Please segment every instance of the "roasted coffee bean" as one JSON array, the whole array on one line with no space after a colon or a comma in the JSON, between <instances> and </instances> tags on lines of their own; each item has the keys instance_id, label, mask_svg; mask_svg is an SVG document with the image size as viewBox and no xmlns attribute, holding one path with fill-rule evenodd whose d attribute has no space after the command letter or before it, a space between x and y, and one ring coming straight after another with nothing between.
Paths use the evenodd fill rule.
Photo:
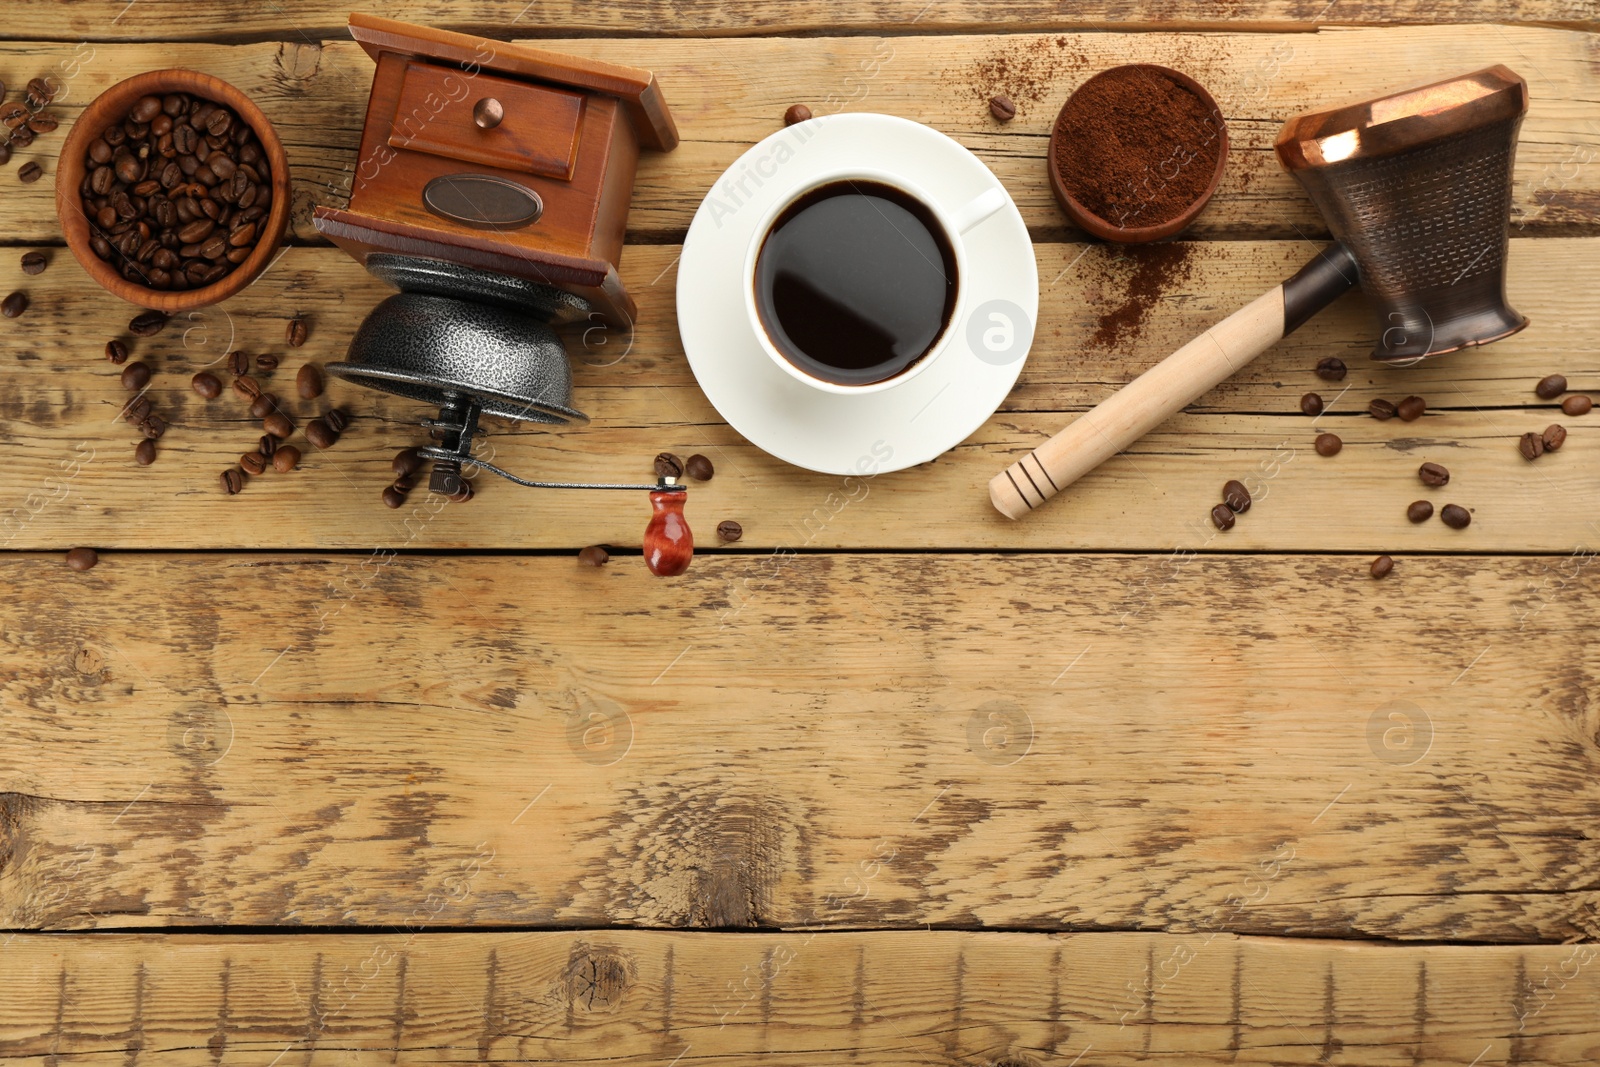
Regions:
<instances>
[{"instance_id":1,"label":"roasted coffee bean","mask_svg":"<svg viewBox=\"0 0 1600 1067\"><path fill-rule=\"evenodd\" d=\"M11 149L9 144L0 143L0 166L9 162L11 157Z\"/></svg>"},{"instance_id":2,"label":"roasted coffee bean","mask_svg":"<svg viewBox=\"0 0 1600 1067\"><path fill-rule=\"evenodd\" d=\"M244 375L233 379L232 386L235 392L242 398L252 401L261 394L262 390L258 382L252 376Z\"/></svg>"},{"instance_id":3,"label":"roasted coffee bean","mask_svg":"<svg viewBox=\"0 0 1600 1067\"><path fill-rule=\"evenodd\" d=\"M1529 432L1521 436L1518 447L1519 451L1525 460L1531 461L1540 457L1545 451L1544 443L1542 437L1539 433Z\"/></svg>"},{"instance_id":4,"label":"roasted coffee bean","mask_svg":"<svg viewBox=\"0 0 1600 1067\"><path fill-rule=\"evenodd\" d=\"M1315 417L1321 414L1324 409L1324 402L1321 396L1314 392L1307 392L1300 400L1300 408L1305 415Z\"/></svg>"},{"instance_id":5,"label":"roasted coffee bean","mask_svg":"<svg viewBox=\"0 0 1600 1067\"><path fill-rule=\"evenodd\" d=\"M1375 398L1369 402L1368 410L1370 415L1381 421L1385 421L1394 417L1397 413L1397 408L1392 402L1383 398Z\"/></svg>"},{"instance_id":6,"label":"roasted coffee bean","mask_svg":"<svg viewBox=\"0 0 1600 1067\"><path fill-rule=\"evenodd\" d=\"M107 342L104 350L107 360L116 365L124 364L129 356L129 350L126 344L118 338Z\"/></svg>"},{"instance_id":7,"label":"roasted coffee bean","mask_svg":"<svg viewBox=\"0 0 1600 1067\"><path fill-rule=\"evenodd\" d=\"M791 126L808 120L813 117L810 108L803 104L793 104L786 110L783 117L785 126Z\"/></svg>"},{"instance_id":8,"label":"roasted coffee bean","mask_svg":"<svg viewBox=\"0 0 1600 1067\"><path fill-rule=\"evenodd\" d=\"M409 448L398 451L391 462L391 469L395 475L402 478L410 476L418 471L425 461L418 455L415 448Z\"/></svg>"},{"instance_id":9,"label":"roasted coffee bean","mask_svg":"<svg viewBox=\"0 0 1600 1067\"><path fill-rule=\"evenodd\" d=\"M249 408L249 412L253 418L265 418L268 414L277 409L277 398L272 394L263 392L251 401Z\"/></svg>"},{"instance_id":10,"label":"roasted coffee bean","mask_svg":"<svg viewBox=\"0 0 1600 1067\"><path fill-rule=\"evenodd\" d=\"M1564 427L1558 424L1552 424L1546 428L1541 436L1544 449L1551 452L1558 450L1564 443L1568 433Z\"/></svg>"},{"instance_id":11,"label":"roasted coffee bean","mask_svg":"<svg viewBox=\"0 0 1600 1067\"><path fill-rule=\"evenodd\" d=\"M1014 118L1017 112L1016 104L1004 95L997 95L990 98L988 103L991 115L999 122L1009 122Z\"/></svg>"},{"instance_id":12,"label":"roasted coffee bean","mask_svg":"<svg viewBox=\"0 0 1600 1067\"><path fill-rule=\"evenodd\" d=\"M1413 395L1405 398L1396 405L1397 414L1404 421L1414 421L1422 416L1426 410L1426 404L1423 398Z\"/></svg>"},{"instance_id":13,"label":"roasted coffee bean","mask_svg":"<svg viewBox=\"0 0 1600 1067\"><path fill-rule=\"evenodd\" d=\"M148 95L138 98L127 113L127 117L138 123L148 123L162 112L162 98L152 95Z\"/></svg>"},{"instance_id":14,"label":"roasted coffee bean","mask_svg":"<svg viewBox=\"0 0 1600 1067\"><path fill-rule=\"evenodd\" d=\"M1223 503L1214 506L1211 510L1211 518L1215 526L1220 530L1225 531L1232 528L1235 524L1235 513L1227 504Z\"/></svg>"},{"instance_id":15,"label":"roasted coffee bean","mask_svg":"<svg viewBox=\"0 0 1600 1067\"><path fill-rule=\"evenodd\" d=\"M1380 555L1370 564L1369 571L1373 579L1380 579L1385 577L1393 570L1393 559L1387 555Z\"/></svg>"},{"instance_id":16,"label":"roasted coffee bean","mask_svg":"<svg viewBox=\"0 0 1600 1067\"><path fill-rule=\"evenodd\" d=\"M1448 526L1455 529L1462 529L1471 524L1471 515L1466 509L1454 504L1445 504L1440 513L1442 521Z\"/></svg>"},{"instance_id":17,"label":"roasted coffee bean","mask_svg":"<svg viewBox=\"0 0 1600 1067\"><path fill-rule=\"evenodd\" d=\"M291 347L301 347L307 342L309 332L307 324L303 318L296 318L289 321L286 328L286 344Z\"/></svg>"},{"instance_id":18,"label":"roasted coffee bean","mask_svg":"<svg viewBox=\"0 0 1600 1067\"><path fill-rule=\"evenodd\" d=\"M1539 398L1548 400L1556 398L1567 390L1567 381L1564 376L1557 374L1552 374L1540 380L1536 385L1534 391Z\"/></svg>"},{"instance_id":19,"label":"roasted coffee bean","mask_svg":"<svg viewBox=\"0 0 1600 1067\"><path fill-rule=\"evenodd\" d=\"M130 398L124 406L122 413L124 420L137 425L150 417L152 409L151 403L147 397L141 394Z\"/></svg>"},{"instance_id":20,"label":"roasted coffee bean","mask_svg":"<svg viewBox=\"0 0 1600 1067\"><path fill-rule=\"evenodd\" d=\"M75 571L86 571L94 567L98 562L98 554L94 549L86 547L76 547L66 552L66 564Z\"/></svg>"},{"instance_id":21,"label":"roasted coffee bean","mask_svg":"<svg viewBox=\"0 0 1600 1067\"><path fill-rule=\"evenodd\" d=\"M1588 395L1574 394L1563 399L1561 406L1563 413L1571 417L1579 417L1588 413L1592 407L1592 400Z\"/></svg>"},{"instance_id":22,"label":"roasted coffee bean","mask_svg":"<svg viewBox=\"0 0 1600 1067\"><path fill-rule=\"evenodd\" d=\"M319 369L315 364L307 363L301 367L296 376L296 384L298 395L303 399L313 399L321 395L323 391L323 378Z\"/></svg>"},{"instance_id":23,"label":"roasted coffee bean","mask_svg":"<svg viewBox=\"0 0 1600 1067\"><path fill-rule=\"evenodd\" d=\"M38 109L48 105L56 96L57 90L51 79L43 77L35 77L26 84L25 94L32 108ZM4 86L0 86L2 92Z\"/></svg>"},{"instance_id":24,"label":"roasted coffee bean","mask_svg":"<svg viewBox=\"0 0 1600 1067\"><path fill-rule=\"evenodd\" d=\"M314 418L307 423L304 430L304 434L308 442L319 449L328 449L338 440L338 434L332 430L322 418Z\"/></svg>"},{"instance_id":25,"label":"roasted coffee bean","mask_svg":"<svg viewBox=\"0 0 1600 1067\"><path fill-rule=\"evenodd\" d=\"M682 476L684 472L684 461L671 452L661 452L654 459L654 471L658 478L677 478Z\"/></svg>"},{"instance_id":26,"label":"roasted coffee bean","mask_svg":"<svg viewBox=\"0 0 1600 1067\"><path fill-rule=\"evenodd\" d=\"M722 520L715 530L720 541L727 542L736 542L742 538L742 525L734 520Z\"/></svg>"},{"instance_id":27,"label":"roasted coffee bean","mask_svg":"<svg viewBox=\"0 0 1600 1067\"><path fill-rule=\"evenodd\" d=\"M45 134L55 131L59 125L58 120L52 116L40 114L36 114L27 121L26 128L34 134Z\"/></svg>"},{"instance_id":28,"label":"roasted coffee bean","mask_svg":"<svg viewBox=\"0 0 1600 1067\"><path fill-rule=\"evenodd\" d=\"M277 355L270 353L262 353L256 357L256 364L259 369L266 372L270 372L277 369L280 361Z\"/></svg>"},{"instance_id":29,"label":"roasted coffee bean","mask_svg":"<svg viewBox=\"0 0 1600 1067\"><path fill-rule=\"evenodd\" d=\"M220 479L222 488L227 495L235 495L241 491L244 485L244 476L241 470L237 468L230 468L222 472Z\"/></svg>"},{"instance_id":30,"label":"roasted coffee bean","mask_svg":"<svg viewBox=\"0 0 1600 1067\"><path fill-rule=\"evenodd\" d=\"M27 294L16 290L0 301L0 314L7 318L17 318L27 309L29 302Z\"/></svg>"},{"instance_id":31,"label":"roasted coffee bean","mask_svg":"<svg viewBox=\"0 0 1600 1067\"><path fill-rule=\"evenodd\" d=\"M153 463L156 457L156 448L154 439L147 438L140 441L136 446L134 455L136 463L141 466L147 466Z\"/></svg>"},{"instance_id":32,"label":"roasted coffee bean","mask_svg":"<svg viewBox=\"0 0 1600 1067\"><path fill-rule=\"evenodd\" d=\"M43 175L43 167L35 161L29 161L21 166L18 171L18 179L24 183L34 183ZM12 141L16 140L15 134Z\"/></svg>"},{"instance_id":33,"label":"roasted coffee bean","mask_svg":"<svg viewBox=\"0 0 1600 1067\"><path fill-rule=\"evenodd\" d=\"M241 350L234 350L227 355L227 368L234 376L241 376L249 374L251 368L249 354Z\"/></svg>"},{"instance_id":34,"label":"roasted coffee bean","mask_svg":"<svg viewBox=\"0 0 1600 1067\"><path fill-rule=\"evenodd\" d=\"M1250 494L1244 484L1237 480L1230 480L1225 483L1222 492L1222 500L1234 514L1243 514L1249 510L1253 502Z\"/></svg>"},{"instance_id":35,"label":"roasted coffee bean","mask_svg":"<svg viewBox=\"0 0 1600 1067\"><path fill-rule=\"evenodd\" d=\"M382 491L382 500L386 507L396 509L402 507L406 499L406 494L391 484Z\"/></svg>"},{"instance_id":36,"label":"roasted coffee bean","mask_svg":"<svg viewBox=\"0 0 1600 1067\"><path fill-rule=\"evenodd\" d=\"M35 138L35 133L27 123L12 131L9 143L14 148L25 148L31 145Z\"/></svg>"},{"instance_id":37,"label":"roasted coffee bean","mask_svg":"<svg viewBox=\"0 0 1600 1067\"><path fill-rule=\"evenodd\" d=\"M253 476L262 474L266 467L266 460L259 452L243 453L240 458L240 467L248 474Z\"/></svg>"},{"instance_id":38,"label":"roasted coffee bean","mask_svg":"<svg viewBox=\"0 0 1600 1067\"><path fill-rule=\"evenodd\" d=\"M1408 505L1406 514L1409 521L1415 524L1423 522L1431 518L1434 512L1434 508L1431 502L1426 500L1417 500Z\"/></svg>"},{"instance_id":39,"label":"roasted coffee bean","mask_svg":"<svg viewBox=\"0 0 1600 1067\"><path fill-rule=\"evenodd\" d=\"M714 475L714 467L711 461L705 456L701 454L693 454L685 461L684 470L689 477L701 481L711 480Z\"/></svg>"},{"instance_id":40,"label":"roasted coffee bean","mask_svg":"<svg viewBox=\"0 0 1600 1067\"><path fill-rule=\"evenodd\" d=\"M403 493L408 493L414 488L415 482L411 477L399 477L392 483L394 488Z\"/></svg>"},{"instance_id":41,"label":"roasted coffee bean","mask_svg":"<svg viewBox=\"0 0 1600 1067\"><path fill-rule=\"evenodd\" d=\"M1327 381L1340 381L1346 376L1347 368L1343 360L1336 357L1327 357L1316 363L1315 372L1318 377Z\"/></svg>"},{"instance_id":42,"label":"roasted coffee bean","mask_svg":"<svg viewBox=\"0 0 1600 1067\"><path fill-rule=\"evenodd\" d=\"M44 253L37 251L31 251L24 254L21 258L21 267L25 274L32 275L40 274L47 268L48 260Z\"/></svg>"},{"instance_id":43,"label":"roasted coffee bean","mask_svg":"<svg viewBox=\"0 0 1600 1067\"><path fill-rule=\"evenodd\" d=\"M163 418L154 414L150 414L139 421L138 428L145 437L152 440L158 439L164 434L167 424Z\"/></svg>"},{"instance_id":44,"label":"roasted coffee bean","mask_svg":"<svg viewBox=\"0 0 1600 1067\"><path fill-rule=\"evenodd\" d=\"M1325 457L1330 457L1339 453L1342 448L1342 441L1337 435L1330 433L1325 433L1320 435L1315 439L1314 446L1317 453Z\"/></svg>"},{"instance_id":45,"label":"roasted coffee bean","mask_svg":"<svg viewBox=\"0 0 1600 1067\"><path fill-rule=\"evenodd\" d=\"M578 561L583 564L595 567L600 567L607 563L610 557L608 552L604 547L596 545L584 547L578 554Z\"/></svg>"},{"instance_id":46,"label":"roasted coffee bean","mask_svg":"<svg viewBox=\"0 0 1600 1067\"><path fill-rule=\"evenodd\" d=\"M137 391L144 388L148 383L151 377L151 368L141 360L126 365L121 373L121 383L124 388L130 391Z\"/></svg>"},{"instance_id":47,"label":"roasted coffee bean","mask_svg":"<svg viewBox=\"0 0 1600 1067\"><path fill-rule=\"evenodd\" d=\"M207 399L212 399L219 396L222 388L220 380L208 372L203 371L194 375L191 381L192 387L197 394Z\"/></svg>"},{"instance_id":48,"label":"roasted coffee bean","mask_svg":"<svg viewBox=\"0 0 1600 1067\"><path fill-rule=\"evenodd\" d=\"M168 316L163 311L147 310L134 317L129 324L129 331L137 336L144 337L154 336L162 331L168 322Z\"/></svg>"},{"instance_id":49,"label":"roasted coffee bean","mask_svg":"<svg viewBox=\"0 0 1600 1067\"><path fill-rule=\"evenodd\" d=\"M342 434L349 424L349 416L341 409L335 408L328 411L323 417L329 428L336 434Z\"/></svg>"},{"instance_id":50,"label":"roasted coffee bean","mask_svg":"<svg viewBox=\"0 0 1600 1067\"><path fill-rule=\"evenodd\" d=\"M25 125L30 111L25 104L19 101L0 107L0 122L13 131Z\"/></svg>"},{"instance_id":51,"label":"roasted coffee bean","mask_svg":"<svg viewBox=\"0 0 1600 1067\"><path fill-rule=\"evenodd\" d=\"M1444 466L1433 462L1425 462L1418 467L1418 475L1423 484L1433 487L1439 487L1448 484L1450 480L1450 473Z\"/></svg>"},{"instance_id":52,"label":"roasted coffee bean","mask_svg":"<svg viewBox=\"0 0 1600 1067\"><path fill-rule=\"evenodd\" d=\"M263 428L268 433L281 439L287 439L294 432L294 423L280 411L274 411L263 418Z\"/></svg>"},{"instance_id":53,"label":"roasted coffee bean","mask_svg":"<svg viewBox=\"0 0 1600 1067\"><path fill-rule=\"evenodd\" d=\"M257 451L264 457L273 457L280 446L279 439L271 434L262 434L258 441Z\"/></svg>"},{"instance_id":54,"label":"roasted coffee bean","mask_svg":"<svg viewBox=\"0 0 1600 1067\"><path fill-rule=\"evenodd\" d=\"M272 465L275 470L281 473L286 473L293 470L299 463L301 456L300 450L294 446L285 444L280 447L271 455Z\"/></svg>"}]
</instances>

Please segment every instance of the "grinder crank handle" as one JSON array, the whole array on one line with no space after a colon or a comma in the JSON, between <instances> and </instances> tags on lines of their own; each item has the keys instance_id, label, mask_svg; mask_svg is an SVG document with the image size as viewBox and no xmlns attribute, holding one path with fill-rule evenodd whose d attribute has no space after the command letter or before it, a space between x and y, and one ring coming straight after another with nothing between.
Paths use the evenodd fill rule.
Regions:
<instances>
[{"instance_id":1,"label":"grinder crank handle","mask_svg":"<svg viewBox=\"0 0 1600 1067\"><path fill-rule=\"evenodd\" d=\"M1336 243L1323 250L1299 272L1176 351L993 478L989 484L991 503L1011 520L1019 518L1113 456L1121 452L1173 414L1202 396L1356 284L1358 267L1346 246Z\"/></svg>"}]
</instances>

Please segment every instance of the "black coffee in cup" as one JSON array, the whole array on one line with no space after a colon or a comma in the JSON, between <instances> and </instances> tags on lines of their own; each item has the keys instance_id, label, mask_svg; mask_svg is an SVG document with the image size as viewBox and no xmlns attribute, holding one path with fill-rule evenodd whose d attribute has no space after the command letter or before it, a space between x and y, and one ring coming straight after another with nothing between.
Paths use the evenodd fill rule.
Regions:
<instances>
[{"instance_id":1,"label":"black coffee in cup","mask_svg":"<svg viewBox=\"0 0 1600 1067\"><path fill-rule=\"evenodd\" d=\"M839 385L867 385L895 377L914 365L933 348L950 321L956 301L958 282L954 252L941 224L926 205L899 189L879 182L852 179L829 183L804 194L778 216L763 240L754 273L754 297L759 318L775 348L796 367L810 376Z\"/></svg>"}]
</instances>

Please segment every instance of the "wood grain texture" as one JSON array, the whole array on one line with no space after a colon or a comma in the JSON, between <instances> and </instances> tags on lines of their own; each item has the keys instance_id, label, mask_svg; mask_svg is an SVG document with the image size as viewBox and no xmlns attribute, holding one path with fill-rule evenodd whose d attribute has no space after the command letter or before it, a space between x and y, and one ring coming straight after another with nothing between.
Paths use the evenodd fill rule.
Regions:
<instances>
[{"instance_id":1,"label":"wood grain texture","mask_svg":"<svg viewBox=\"0 0 1600 1067\"><path fill-rule=\"evenodd\" d=\"M731 517L745 524L744 548L1199 548L1195 533L1230 477L1270 495L1214 549L1567 552L1594 541L1591 487L1600 476L1600 413L1570 420L1531 392L1537 379L1557 370L1577 389L1600 393L1600 307L1589 297L1600 284L1600 241L1586 238L1513 241L1510 299L1534 324L1497 345L1402 370L1367 360L1376 328L1361 297L1347 297L1040 513L1013 524L995 514L986 499L989 479L1086 409L1294 270L1305 247L1288 241L1190 244L1184 273L1146 313L1139 336L1095 343L1098 318L1123 305L1134 268L1101 246L1038 245L1042 325L1027 368L1001 411L963 445L927 466L863 481L800 472L751 447L709 407L683 357L675 319L676 246L632 246L623 259L624 281L641 302L641 324L632 336L599 326L568 330L578 407L596 420L583 429L494 428L495 461L526 478L632 481L649 475L657 451L708 454L719 474L692 489L688 513L708 548L715 523ZM397 513L380 505L395 450L422 441L422 406L334 382L318 402L292 400L299 362L338 360L362 316L389 291L336 249L298 248L227 306L175 321L155 339L128 341L156 370L150 401L171 422L154 467L133 465L134 431L116 416L127 397L101 351L106 338L125 335L131 310L104 297L61 250L43 276L25 277L14 258L0 263L0 290L22 285L34 299L24 318L5 321L7 390L0 397L0 433L9 461L0 476L0 546L62 550L78 543L141 548L295 547L572 548L597 542L636 547L649 511L642 495L538 491L487 480L473 503L413 517L425 494ZM236 348L282 355L282 366L260 380L287 402L298 423L340 402L356 421L333 451L308 449L303 468L291 476L258 478L237 498L222 497L216 479L262 432L230 390L208 404L189 389L189 376ZM1478 509L1468 532L1403 521L1405 504L1424 495ZM1517 437L1555 421L1572 431L1566 448L1529 466L1516 451ZM1397 400L1415 391L1433 408L1420 422L1378 422L1361 413L1374 396ZM1427 493L1414 474L1423 460L1443 462L1456 476L1447 493ZM1353 369L1343 383L1320 382L1310 369L1325 355L1341 355ZM283 328L289 314L305 314L313 330L306 348L284 349ZM1345 452L1325 461L1309 448L1321 428L1343 436ZM1325 396L1330 413L1312 421L1297 406L1307 389Z\"/></svg>"},{"instance_id":2,"label":"wood grain texture","mask_svg":"<svg viewBox=\"0 0 1600 1067\"><path fill-rule=\"evenodd\" d=\"M1522 130L1516 165L1515 223L1523 234L1596 233L1600 228L1600 126L1590 103L1597 94L1592 35L1547 28L1430 26L1383 29L1329 29L1313 34L1076 34L949 37L647 40L568 39L539 42L541 46L652 69L678 123L683 142L672 153L643 153L628 222L632 239L679 240L708 189L749 146L777 130L788 105L805 101L818 116L841 111L876 111L912 118L947 133L983 159L1011 192L1036 238L1059 238L1072 232L1049 190L1043 160L1053 116L1072 88L1098 69L1137 60L1183 69L1209 88L1229 124L1231 156L1216 197L1188 231L1190 238L1313 237L1326 231L1312 205L1272 156L1271 143L1283 121L1294 113L1504 61L1528 78L1533 103ZM0 65L13 70L59 71L66 91L54 110L66 124L88 100L129 72L159 66L191 66L221 77L250 94L273 121L289 153L296 190L291 232L297 240L317 241L309 216L314 203L343 206L360 171L357 146L374 65L352 41L291 36L287 41L245 45L12 44L0 47ZM7 186L8 242L58 240L49 181ZM39 140L11 164L37 158L53 177L60 133ZM1002 127L989 116L986 100L1001 91L1018 103L1018 117Z\"/></svg>"},{"instance_id":3,"label":"wood grain texture","mask_svg":"<svg viewBox=\"0 0 1600 1067\"><path fill-rule=\"evenodd\" d=\"M1210 938L1108 933L1065 936L991 933L676 934L620 931L221 937L128 936L19 936L3 950L11 989L0 1005L0 1063L253 1064L331 1059L341 1063L571 1062L706 1065L782 1058L788 1064L994 1065L1182 1063L1186 1064L1363 1065L1576 1064L1600 1056L1600 950L1593 944L1537 947L1381 946L1214 935Z\"/></svg>"},{"instance_id":4,"label":"wood grain texture","mask_svg":"<svg viewBox=\"0 0 1600 1067\"><path fill-rule=\"evenodd\" d=\"M1313 556L847 556L775 554L700 560L682 580L653 580L636 556L589 568L569 558L118 554L79 575L54 556L11 555L1 562L5 732L0 754L0 927L30 929L224 924L748 927L862 925L1155 930L1443 940L1550 941L1600 936L1600 651L1589 637L1600 581L1591 551L1565 559L1403 556L1388 580L1372 581L1365 558ZM429 905L485 849L496 857L468 898L440 911Z\"/></svg>"}]
</instances>

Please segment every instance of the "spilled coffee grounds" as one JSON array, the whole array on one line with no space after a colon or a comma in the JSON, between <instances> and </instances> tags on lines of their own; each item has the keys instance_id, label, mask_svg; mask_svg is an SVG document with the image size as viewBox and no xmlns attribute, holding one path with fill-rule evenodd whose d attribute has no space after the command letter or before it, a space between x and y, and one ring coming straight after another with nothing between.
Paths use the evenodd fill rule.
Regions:
<instances>
[{"instance_id":1,"label":"spilled coffee grounds","mask_svg":"<svg viewBox=\"0 0 1600 1067\"><path fill-rule=\"evenodd\" d=\"M1222 119L1195 94L1153 67L1143 65L1110 69L1088 80L1070 98L1056 121L1052 164L1074 200L1098 217L1116 226L1141 227L1169 222L1205 194L1224 144Z\"/></svg>"}]
</instances>

